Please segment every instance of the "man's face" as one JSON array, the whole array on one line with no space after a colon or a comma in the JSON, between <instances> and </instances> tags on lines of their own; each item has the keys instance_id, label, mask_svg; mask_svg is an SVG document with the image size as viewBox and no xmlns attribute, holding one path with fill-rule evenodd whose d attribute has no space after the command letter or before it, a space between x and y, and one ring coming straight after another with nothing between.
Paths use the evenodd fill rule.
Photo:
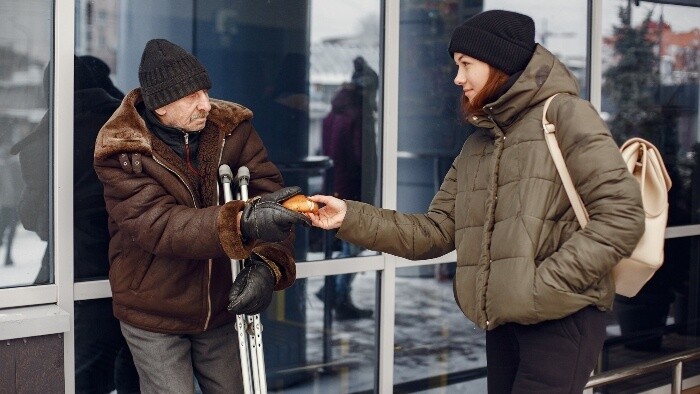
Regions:
<instances>
[{"instance_id":1,"label":"man's face","mask_svg":"<svg viewBox=\"0 0 700 394\"><path fill-rule=\"evenodd\" d=\"M200 90L173 102L154 110L159 119L164 125L176 128L186 132L198 132L204 128L211 107L207 90Z\"/></svg>"}]
</instances>

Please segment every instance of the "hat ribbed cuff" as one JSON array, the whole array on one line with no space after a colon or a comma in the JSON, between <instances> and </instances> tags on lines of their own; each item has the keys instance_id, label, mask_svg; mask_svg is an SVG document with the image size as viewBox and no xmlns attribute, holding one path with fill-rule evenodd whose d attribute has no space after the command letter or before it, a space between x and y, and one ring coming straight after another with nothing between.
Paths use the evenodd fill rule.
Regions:
<instances>
[{"instance_id":1,"label":"hat ribbed cuff","mask_svg":"<svg viewBox=\"0 0 700 394\"><path fill-rule=\"evenodd\" d=\"M449 46L449 53L453 57L456 52L475 58L505 72L506 74L511 75L525 68L533 55L534 47L528 50L519 45L484 30L467 26L461 26L456 29Z\"/></svg>"}]
</instances>

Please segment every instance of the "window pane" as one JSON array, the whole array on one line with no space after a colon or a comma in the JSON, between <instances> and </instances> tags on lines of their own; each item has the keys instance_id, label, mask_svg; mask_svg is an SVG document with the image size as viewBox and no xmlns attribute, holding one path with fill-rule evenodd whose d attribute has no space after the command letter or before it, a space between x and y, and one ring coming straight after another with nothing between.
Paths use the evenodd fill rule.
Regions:
<instances>
[{"instance_id":1,"label":"window pane","mask_svg":"<svg viewBox=\"0 0 700 394\"><path fill-rule=\"evenodd\" d=\"M698 195L697 159L700 147L698 91L700 87L700 9L696 8L640 2L640 6L629 7L627 1L606 1L603 16L603 82L602 111L613 134L618 142L634 137L642 137L654 143L662 153L673 183L670 193L669 226L700 223L700 199Z\"/></svg>"},{"instance_id":2,"label":"window pane","mask_svg":"<svg viewBox=\"0 0 700 394\"><path fill-rule=\"evenodd\" d=\"M47 0L15 1L11 0L0 4L0 126L0 288L49 283L53 283L53 270L48 247L51 236L50 213L51 200L50 195L51 174L49 170L50 148L53 133L51 124L52 80L53 75L49 62L51 58L53 37L53 1Z\"/></svg>"},{"instance_id":3,"label":"window pane","mask_svg":"<svg viewBox=\"0 0 700 394\"><path fill-rule=\"evenodd\" d=\"M642 2L637 6L626 1L605 1L603 16L603 71L602 112L616 140L620 142L632 137L642 137L654 143L661 152L673 183L669 196L669 226L700 224L700 200L698 196L698 159L700 135L698 131L699 106L698 101L700 67L700 8ZM698 236L667 239L664 250L664 264L634 298L617 297L614 306L614 320L608 327L609 337L604 348L603 371L698 347L698 267L700 263L699 240ZM631 387L636 391L670 382L670 371L665 371L611 387L612 392L621 392ZM697 365L684 367L684 378L697 374Z\"/></svg>"},{"instance_id":4,"label":"window pane","mask_svg":"<svg viewBox=\"0 0 700 394\"><path fill-rule=\"evenodd\" d=\"M314 1L229 3L224 1L199 2L188 0L179 0L177 5L156 0L140 3L125 3L113 0L77 1L76 54L100 59L109 68L111 80L122 93L138 86L137 72L143 45L152 37L165 37L194 53L205 65L213 82L210 97L238 102L254 112L253 124L263 140L271 159L279 166L287 185L300 185L305 194L336 194L341 197L377 203L380 198L378 191L380 168L379 92L380 36L379 0L365 0L351 4L341 1ZM349 256L342 246L320 230L298 227L296 245L297 261L306 261ZM164 8L180 10L177 15L161 10L154 15L150 9ZM181 10L194 10L190 16Z\"/></svg>"},{"instance_id":5,"label":"window pane","mask_svg":"<svg viewBox=\"0 0 700 394\"><path fill-rule=\"evenodd\" d=\"M453 296L452 283L455 267L454 263L403 268L397 269L396 291L394 391L398 393L407 392L427 392L432 388L444 387L450 382L450 391L461 392L486 392L485 376L486 376L485 332L466 319L455 303Z\"/></svg>"},{"instance_id":6,"label":"window pane","mask_svg":"<svg viewBox=\"0 0 700 394\"><path fill-rule=\"evenodd\" d=\"M212 97L238 102L254 110L253 122L265 144L272 160L280 167L287 185L300 185L305 193L337 194L341 197L372 202L378 201L379 168L378 143L381 139L378 127L379 79L379 0L363 0L350 3L340 0L297 1L280 2L241 2L209 1L196 3L198 19L195 23L194 50L208 68L213 80ZM322 232L305 228L298 228L296 245L297 261L316 260L344 255L339 245L326 242Z\"/></svg>"},{"instance_id":7,"label":"window pane","mask_svg":"<svg viewBox=\"0 0 700 394\"><path fill-rule=\"evenodd\" d=\"M98 179L93 166L93 159L95 142L98 132L118 107L124 96L124 91L115 86L114 81L118 68L116 62L116 46L119 36L120 15L117 11L118 0L107 1L77 2L76 26L79 26L76 42L74 64L74 214L74 275L76 281L107 278L109 269L108 250L110 237L107 226L107 216L102 184ZM98 36L110 43L102 46L96 41ZM98 19L96 15L110 15Z\"/></svg>"},{"instance_id":8,"label":"window pane","mask_svg":"<svg viewBox=\"0 0 700 394\"><path fill-rule=\"evenodd\" d=\"M532 2L498 0L468 1L401 0L400 16L398 122L398 210L406 212L425 212L471 130L470 126L461 121L459 106L461 91L453 82L457 69L447 50L452 30L470 17L484 10L503 9L524 13L534 19L536 27L536 40L560 58L578 79L582 97L588 97L587 65L587 1L562 2L553 0ZM403 387L440 387L450 385L450 389L479 392L485 392L485 352L482 332L464 317L454 301L451 282L441 283L432 266L402 269L402 275L411 275L405 272L415 270L422 283L421 288L431 289L429 301L425 301L425 291L413 290L401 295L403 285L397 284L396 347L402 350L401 335L416 321L401 316L412 312L417 302L429 302L435 307L452 311L444 316L428 319L429 338L419 337L418 342L425 339L423 346L415 344L416 349L411 351L396 350L395 382L397 390ZM431 357L422 360L421 368L411 368L412 353L427 352ZM408 302L404 308L399 305L402 301Z\"/></svg>"},{"instance_id":9,"label":"window pane","mask_svg":"<svg viewBox=\"0 0 700 394\"><path fill-rule=\"evenodd\" d=\"M459 105L460 94L453 82L456 70L447 50L451 34L454 28L473 15L482 11L492 9L507 9L523 13L532 17L536 24L536 41L543 44L562 60L578 78L582 97L588 97L586 42L587 30L586 20L587 8L586 2L571 2L543 1L538 2L494 1L472 1L469 6L460 1L404 0L401 4L399 88L398 169L398 209L407 212L421 212L425 211L453 160L458 153L471 128L460 120Z\"/></svg>"},{"instance_id":10,"label":"window pane","mask_svg":"<svg viewBox=\"0 0 700 394\"><path fill-rule=\"evenodd\" d=\"M375 378L377 330L374 318L376 313L377 275L373 272L355 273L351 288L344 292L340 291L351 278L342 276L318 277L300 280L283 293L277 294L272 306L263 315L263 339L268 380L270 392L291 392L349 393L373 390Z\"/></svg>"}]
</instances>

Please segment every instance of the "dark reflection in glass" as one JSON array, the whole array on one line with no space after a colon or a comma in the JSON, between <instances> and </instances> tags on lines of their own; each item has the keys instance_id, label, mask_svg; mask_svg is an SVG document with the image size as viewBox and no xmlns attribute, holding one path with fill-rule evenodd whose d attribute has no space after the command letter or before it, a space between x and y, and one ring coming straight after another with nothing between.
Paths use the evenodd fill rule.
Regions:
<instances>
[{"instance_id":1,"label":"dark reflection in glass","mask_svg":"<svg viewBox=\"0 0 700 394\"><path fill-rule=\"evenodd\" d=\"M109 78L109 67L99 59L93 56L74 57L75 72L74 79L74 157L73 171L74 191L74 275L77 282L92 279L107 279L109 267L108 255L109 237L106 211L102 184L98 179L92 164L95 142L98 132L118 107L124 94L115 87Z\"/></svg>"},{"instance_id":2,"label":"dark reflection in glass","mask_svg":"<svg viewBox=\"0 0 700 394\"><path fill-rule=\"evenodd\" d=\"M75 318L74 322L75 338L75 393L108 393L115 392L119 394L138 393L139 389L138 373L135 368L131 354L121 332L119 323L112 313L112 300L108 298L80 301L76 301L74 305Z\"/></svg>"},{"instance_id":3,"label":"dark reflection in glass","mask_svg":"<svg viewBox=\"0 0 700 394\"><path fill-rule=\"evenodd\" d=\"M50 202L49 187L52 178L49 169L49 144L51 133L52 71L46 67L52 53L53 2L42 0L29 2L10 0L0 4L0 95L0 288L53 283L52 265L47 246L50 242Z\"/></svg>"},{"instance_id":4,"label":"dark reflection in glass","mask_svg":"<svg viewBox=\"0 0 700 394\"><path fill-rule=\"evenodd\" d=\"M94 279L107 279L109 269L108 250L110 237L107 225L107 217L102 184L98 179L92 164L96 137L100 129L119 106L124 94L114 86L109 78L110 67L100 59L93 56L75 56L74 61L74 165L73 169L74 189L74 274L76 282ZM115 390L119 393L134 393L139 391L138 376L130 352L121 332L119 322L113 315L111 298L75 302L75 375L76 393L107 393Z\"/></svg>"},{"instance_id":5,"label":"dark reflection in glass","mask_svg":"<svg viewBox=\"0 0 700 394\"><path fill-rule=\"evenodd\" d=\"M262 315L264 328L263 338L268 385L271 392L281 393L289 392L351 393L372 390L374 386L376 357L376 327L374 319L347 319L334 314L318 297L319 291L331 277L298 280L292 287L277 295L271 306ZM358 273L354 282L356 303L363 309L374 311L377 291L376 273Z\"/></svg>"}]
</instances>

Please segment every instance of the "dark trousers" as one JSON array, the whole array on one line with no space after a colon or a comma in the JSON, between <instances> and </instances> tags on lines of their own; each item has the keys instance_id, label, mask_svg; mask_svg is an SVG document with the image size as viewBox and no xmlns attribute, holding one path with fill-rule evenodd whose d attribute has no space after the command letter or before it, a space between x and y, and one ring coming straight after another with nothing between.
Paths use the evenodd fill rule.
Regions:
<instances>
[{"instance_id":1,"label":"dark trousers","mask_svg":"<svg viewBox=\"0 0 700 394\"><path fill-rule=\"evenodd\" d=\"M565 318L531 325L507 324L486 332L487 373L488 393L493 394L530 393L544 394L549 393L563 394L565 393L578 394L582 392L595 365L606 336L606 313L594 307L587 307Z\"/></svg>"}]
</instances>

